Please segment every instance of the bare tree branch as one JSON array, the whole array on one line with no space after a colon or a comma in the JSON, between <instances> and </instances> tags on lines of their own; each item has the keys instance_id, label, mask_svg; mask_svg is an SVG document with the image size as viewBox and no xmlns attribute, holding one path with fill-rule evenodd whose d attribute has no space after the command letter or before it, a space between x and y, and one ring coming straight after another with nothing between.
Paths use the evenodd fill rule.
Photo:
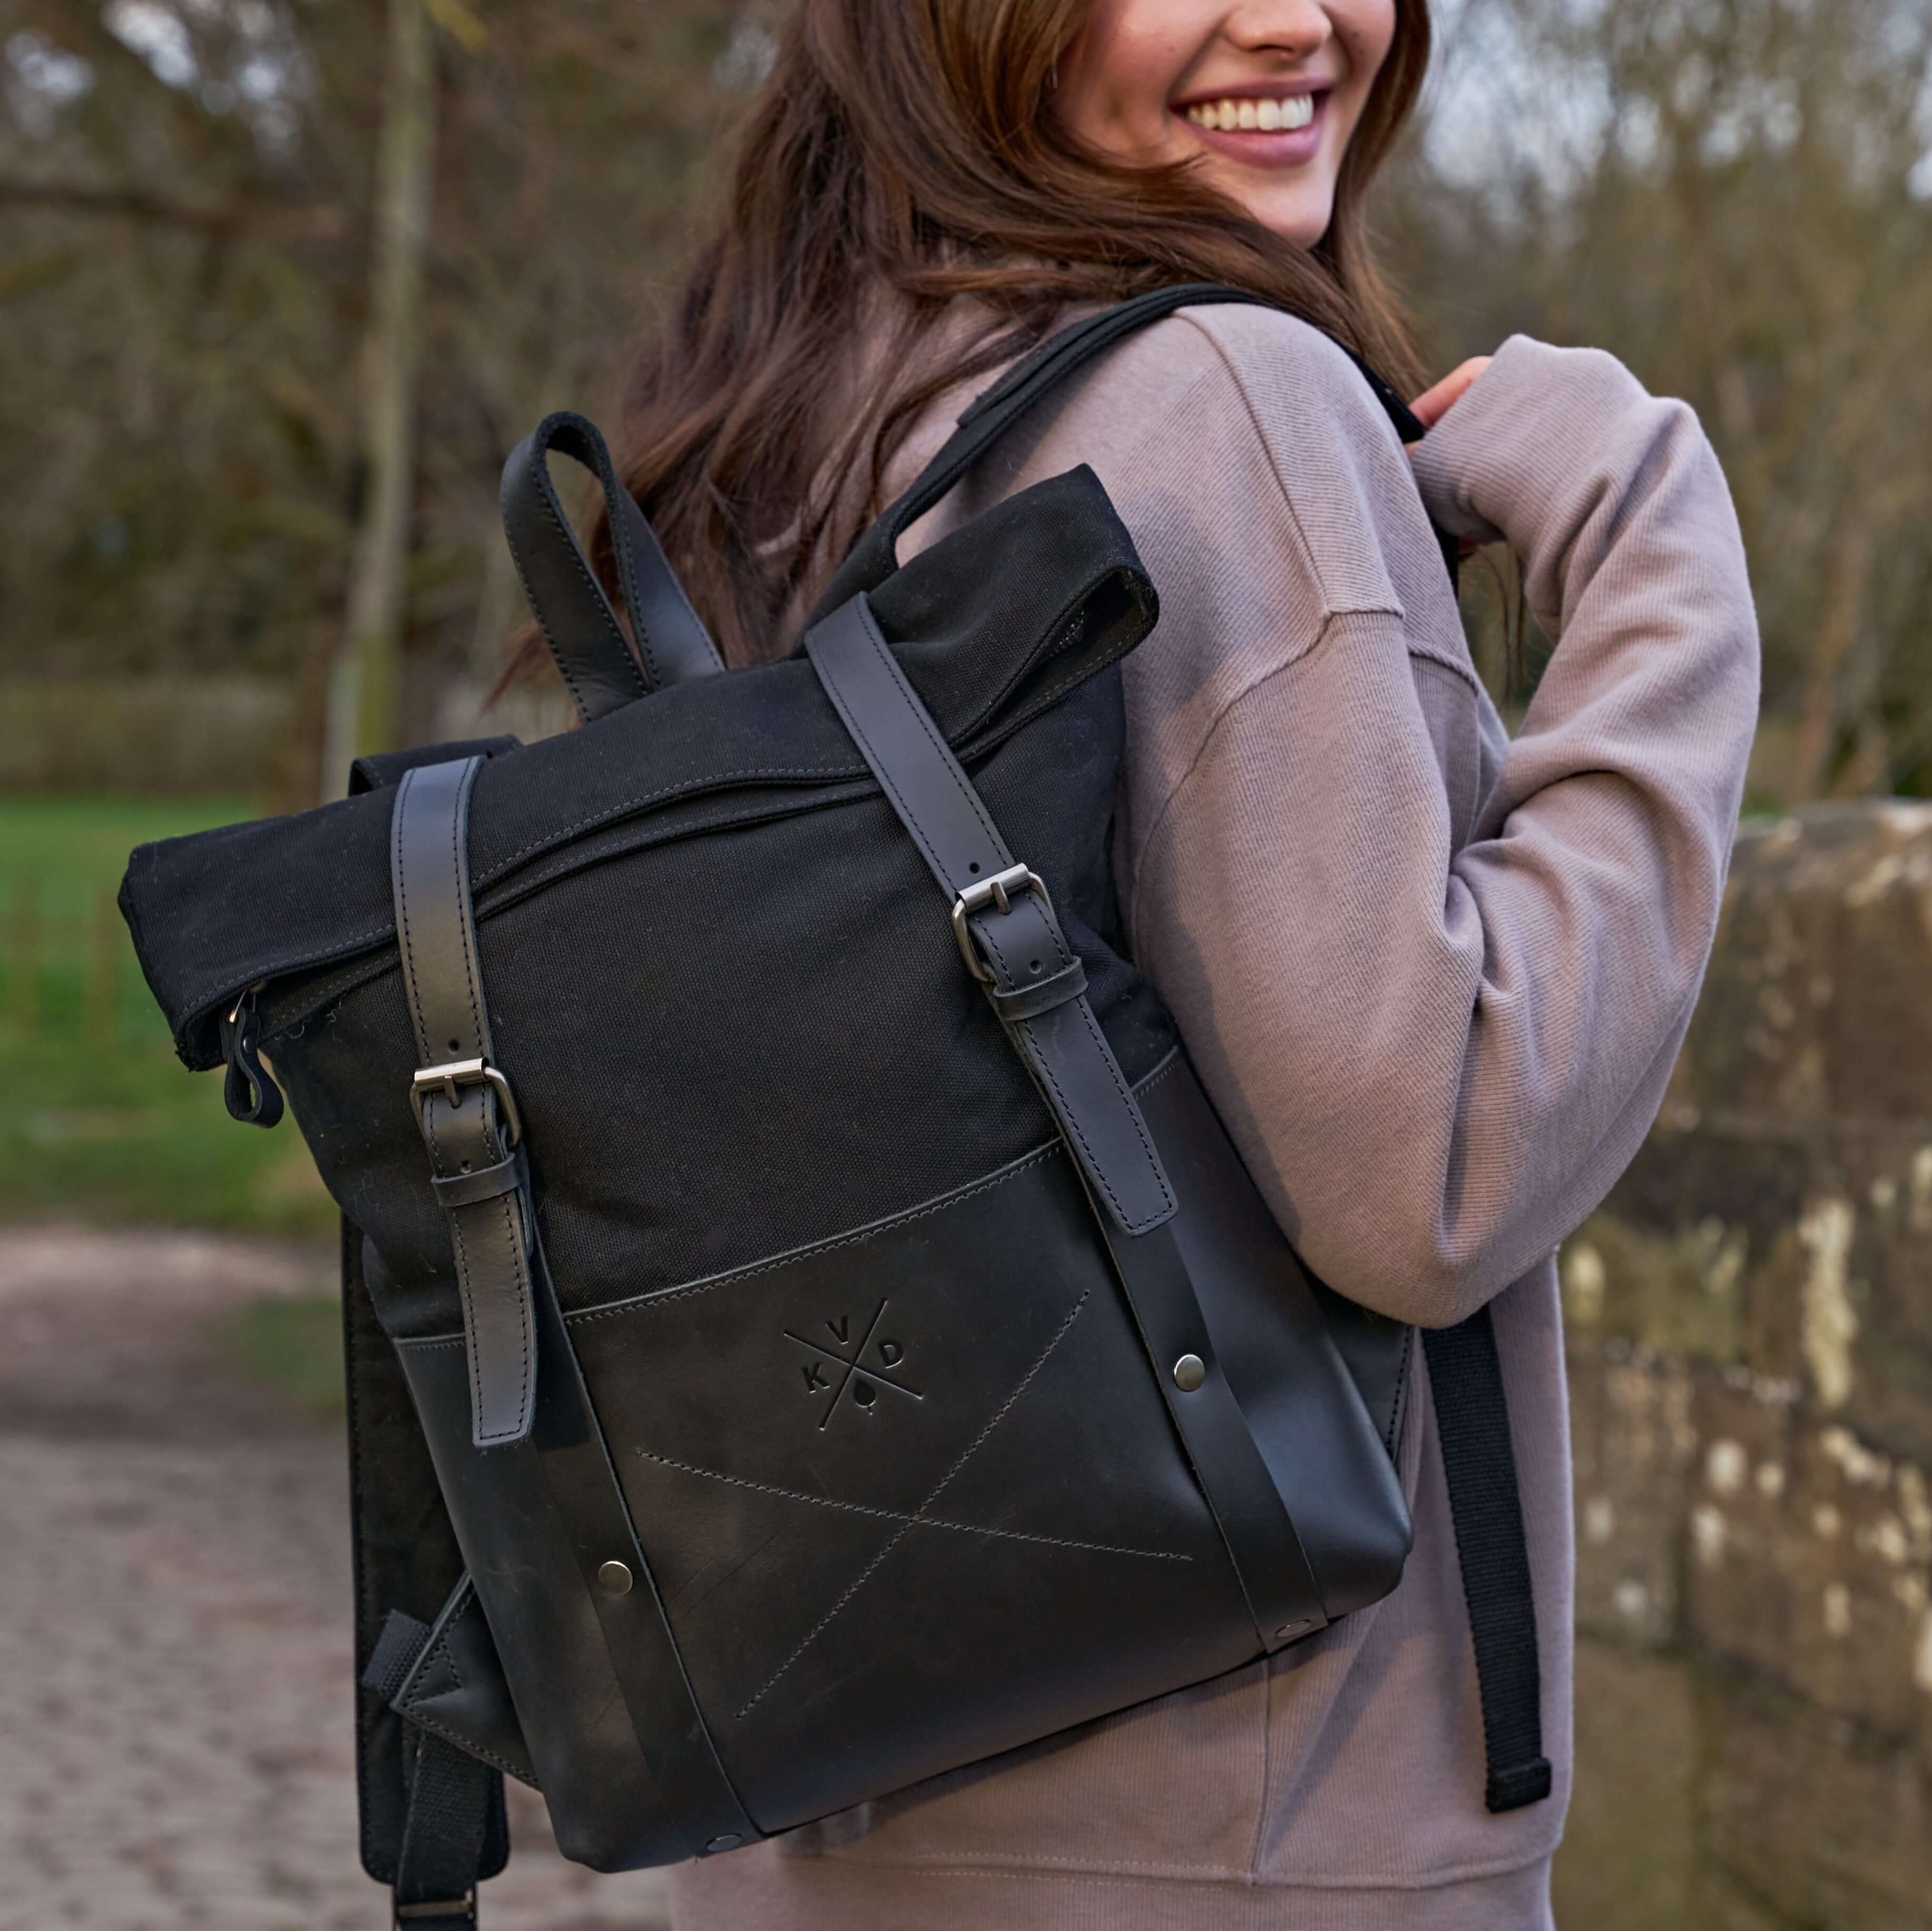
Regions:
<instances>
[{"instance_id":1,"label":"bare tree branch","mask_svg":"<svg viewBox=\"0 0 1932 1931\"><path fill-rule=\"evenodd\" d=\"M73 183L0 179L0 205L37 206L99 217L123 219L200 234L215 239L260 239L290 241L336 240L346 231L343 210L328 203L287 208L195 207L129 186L97 187Z\"/></svg>"}]
</instances>

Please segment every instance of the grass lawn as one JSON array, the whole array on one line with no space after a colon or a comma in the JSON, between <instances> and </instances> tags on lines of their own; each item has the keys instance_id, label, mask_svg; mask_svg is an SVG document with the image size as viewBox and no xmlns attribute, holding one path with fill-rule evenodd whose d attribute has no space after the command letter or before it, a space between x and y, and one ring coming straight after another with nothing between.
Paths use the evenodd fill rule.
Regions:
<instances>
[{"instance_id":1,"label":"grass lawn","mask_svg":"<svg viewBox=\"0 0 1932 1931\"><path fill-rule=\"evenodd\" d=\"M0 796L0 1219L176 1224L281 1236L328 1236L334 1216L291 1120L268 1133L231 1121L222 1102L220 1073L189 1074L175 1057L165 1024L146 989L112 898L134 845L252 816L248 801Z\"/></svg>"}]
</instances>

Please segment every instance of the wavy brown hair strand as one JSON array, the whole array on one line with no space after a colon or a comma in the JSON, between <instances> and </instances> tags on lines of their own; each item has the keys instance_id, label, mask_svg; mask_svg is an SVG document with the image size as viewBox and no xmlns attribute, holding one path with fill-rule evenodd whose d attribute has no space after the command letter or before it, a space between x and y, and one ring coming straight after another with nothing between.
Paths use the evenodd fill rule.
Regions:
<instances>
[{"instance_id":1,"label":"wavy brown hair strand","mask_svg":"<svg viewBox=\"0 0 1932 1931\"><path fill-rule=\"evenodd\" d=\"M1040 339L1068 304L1109 302L1181 280L1226 282L1270 298L1347 345L1396 382L1414 382L1415 360L1402 315L1375 268L1364 217L1366 192L1412 109L1430 57L1426 0L1399 0L1396 36L1342 166L1331 228L1312 251L1283 241L1201 181L1190 165L1143 168L1093 151L1071 136L1052 109L1058 68L1082 30L1089 0L796 0L769 77L740 130L729 184L671 313L639 353L625 387L621 470L732 666L781 654L782 614L808 598L877 508L887 466L920 416L944 392L987 373ZM598 529L592 552L608 576L608 544Z\"/></svg>"}]
</instances>

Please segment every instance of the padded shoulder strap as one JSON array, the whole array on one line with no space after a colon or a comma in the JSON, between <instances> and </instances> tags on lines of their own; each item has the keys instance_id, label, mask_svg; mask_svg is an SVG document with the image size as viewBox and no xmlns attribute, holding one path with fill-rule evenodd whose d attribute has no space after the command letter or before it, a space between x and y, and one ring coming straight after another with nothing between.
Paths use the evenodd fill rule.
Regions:
<instances>
[{"instance_id":1,"label":"padded shoulder strap","mask_svg":"<svg viewBox=\"0 0 1932 1931\"><path fill-rule=\"evenodd\" d=\"M531 607L584 721L587 723L665 685L722 671L723 665L704 626L692 608L640 508L619 479L602 435L586 418L568 411L550 415L512 454L502 471L502 502L506 537ZM594 473L602 490L620 583L637 643L635 655L562 510L549 473L548 459L552 451L572 457Z\"/></svg>"},{"instance_id":2,"label":"padded shoulder strap","mask_svg":"<svg viewBox=\"0 0 1932 1931\"><path fill-rule=\"evenodd\" d=\"M1280 305L1249 291L1218 284L1188 283L1155 290L1070 325L1019 362L962 413L954 433L910 487L858 540L813 615L815 623L860 592L874 589L896 567L896 545L908 528L937 504L977 460L1024 414L1063 381L1131 334L1183 308L1238 303L1278 308ZM1426 430L1401 397L1354 352L1341 346L1355 364L1406 443L1420 441Z\"/></svg>"}]
</instances>

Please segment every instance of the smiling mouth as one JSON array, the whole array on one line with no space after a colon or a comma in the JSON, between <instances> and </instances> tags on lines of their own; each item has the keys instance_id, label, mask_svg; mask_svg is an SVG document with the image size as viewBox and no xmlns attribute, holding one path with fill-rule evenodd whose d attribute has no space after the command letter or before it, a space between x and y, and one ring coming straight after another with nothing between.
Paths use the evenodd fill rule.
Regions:
<instances>
[{"instance_id":1,"label":"smiling mouth","mask_svg":"<svg viewBox=\"0 0 1932 1931\"><path fill-rule=\"evenodd\" d=\"M1226 132L1292 133L1309 127L1315 118L1320 97L1312 93L1300 92L1276 97L1222 98L1217 100L1194 103L1184 109L1184 118L1192 124L1202 129Z\"/></svg>"}]
</instances>

